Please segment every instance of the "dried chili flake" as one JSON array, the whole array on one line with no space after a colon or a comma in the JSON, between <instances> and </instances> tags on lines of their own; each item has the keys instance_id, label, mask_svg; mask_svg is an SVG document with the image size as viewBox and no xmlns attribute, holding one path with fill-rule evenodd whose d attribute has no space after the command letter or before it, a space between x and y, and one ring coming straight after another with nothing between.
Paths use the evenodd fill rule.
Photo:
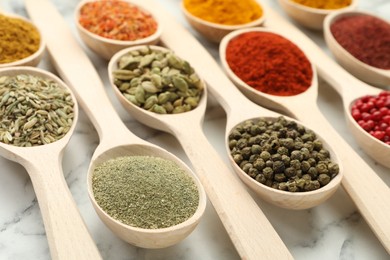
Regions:
<instances>
[{"instance_id":1,"label":"dried chili flake","mask_svg":"<svg viewBox=\"0 0 390 260\"><path fill-rule=\"evenodd\" d=\"M86 29L91 32L103 37L116 40L132 41L148 37L149 36L156 32L158 24L152 15L142 10L137 6L125 1L112 1L109 0L105 1L101 1L89 2L82 6L80 12L79 23Z\"/></svg>"}]
</instances>

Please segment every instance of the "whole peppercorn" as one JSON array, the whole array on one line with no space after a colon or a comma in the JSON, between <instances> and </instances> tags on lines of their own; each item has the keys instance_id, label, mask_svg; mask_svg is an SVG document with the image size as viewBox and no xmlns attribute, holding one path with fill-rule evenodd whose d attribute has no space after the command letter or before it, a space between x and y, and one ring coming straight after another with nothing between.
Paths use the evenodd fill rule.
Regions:
<instances>
[{"instance_id":1,"label":"whole peppercorn","mask_svg":"<svg viewBox=\"0 0 390 260\"><path fill-rule=\"evenodd\" d=\"M390 145L390 91L381 91L378 95L374 96L364 96L360 98L355 101L351 108L351 114L360 127L361 127L367 132L375 138L383 142L388 145Z\"/></svg>"},{"instance_id":2,"label":"whole peppercorn","mask_svg":"<svg viewBox=\"0 0 390 260\"><path fill-rule=\"evenodd\" d=\"M292 192L302 192L315 190L329 183L339 172L339 168L337 164L331 160L329 151L324 148L322 143L316 136L314 132L298 124L294 121L287 120L283 117L279 117L276 121L262 119L254 120L248 120L237 126L233 129L229 135L229 145L233 159L239 165L241 169L258 182L275 189Z\"/></svg>"}]
</instances>

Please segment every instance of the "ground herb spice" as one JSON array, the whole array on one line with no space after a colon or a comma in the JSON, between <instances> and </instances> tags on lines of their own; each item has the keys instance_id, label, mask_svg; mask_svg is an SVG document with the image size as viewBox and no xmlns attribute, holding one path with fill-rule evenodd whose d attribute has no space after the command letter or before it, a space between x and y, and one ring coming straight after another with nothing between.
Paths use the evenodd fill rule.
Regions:
<instances>
[{"instance_id":1,"label":"ground herb spice","mask_svg":"<svg viewBox=\"0 0 390 260\"><path fill-rule=\"evenodd\" d=\"M214 23L225 25L237 25L249 23L259 18L263 15L263 11L260 5L254 0L242 0L238 1L232 0L184 0L184 6L187 11L193 15L201 19Z\"/></svg>"},{"instance_id":2,"label":"ground herb spice","mask_svg":"<svg viewBox=\"0 0 390 260\"><path fill-rule=\"evenodd\" d=\"M293 192L304 192L318 189L328 184L339 172L338 164L331 161L329 151L323 147L322 143L316 136L314 132L293 121L288 120L283 117L279 117L274 121L268 120L261 118L254 120L248 120L234 127L228 136L231 155L233 159L239 167L251 177L260 183L276 189Z\"/></svg>"},{"instance_id":3,"label":"ground herb spice","mask_svg":"<svg viewBox=\"0 0 390 260\"><path fill-rule=\"evenodd\" d=\"M339 19L332 23L330 28L331 32L338 43L353 56L364 63L379 68L389 70L390 68L390 24L376 17L368 15L355 15L353 16L346 16Z\"/></svg>"},{"instance_id":4,"label":"ground herb spice","mask_svg":"<svg viewBox=\"0 0 390 260\"><path fill-rule=\"evenodd\" d=\"M362 128L374 137L383 142L390 145L390 91L382 91L379 95L375 96L371 96L369 95L362 97L355 101L351 108L351 112L352 116Z\"/></svg>"},{"instance_id":5,"label":"ground herb spice","mask_svg":"<svg viewBox=\"0 0 390 260\"><path fill-rule=\"evenodd\" d=\"M125 156L108 160L97 166L94 170L92 178L92 185L94 197L99 206L112 217L125 224L135 227L150 229L154 229L165 228L179 224L191 217L197 209L199 202L199 195L196 184L190 176L174 162L157 157L145 156Z\"/></svg>"},{"instance_id":6,"label":"ground herb spice","mask_svg":"<svg viewBox=\"0 0 390 260\"><path fill-rule=\"evenodd\" d=\"M167 50L162 51L147 47L136 51L132 51L122 56L118 61L118 69L112 72L115 84L127 100L140 107L149 111L161 114L175 114L189 111L197 107L204 89L204 85L188 62L180 58L171 51Z\"/></svg>"},{"instance_id":7,"label":"ground herb spice","mask_svg":"<svg viewBox=\"0 0 390 260\"><path fill-rule=\"evenodd\" d=\"M292 0L292 1L297 3L303 5L314 8L323 9L338 9L343 8L349 6L352 2L352 0Z\"/></svg>"},{"instance_id":8,"label":"ground herb spice","mask_svg":"<svg viewBox=\"0 0 390 260\"><path fill-rule=\"evenodd\" d=\"M0 64L10 63L16 61L20 60L29 56L36 52L39 48L40 44L40 36L38 30L30 23L18 18L14 18L5 16L0 14Z\"/></svg>"},{"instance_id":9,"label":"ground herb spice","mask_svg":"<svg viewBox=\"0 0 390 260\"><path fill-rule=\"evenodd\" d=\"M80 12L79 23L86 29L91 32L103 37L116 40L132 41L148 37L156 32L158 26L157 21L153 18L151 14L147 13L136 6L126 1L108 0L100 1L87 2L81 7Z\"/></svg>"},{"instance_id":10,"label":"ground herb spice","mask_svg":"<svg viewBox=\"0 0 390 260\"><path fill-rule=\"evenodd\" d=\"M295 44L281 36L273 33L265 32L249 32L241 34L234 38L227 44L226 51L226 60L231 70L243 81L251 87L264 93L280 96L292 96L303 92L312 85L313 72L311 64L305 55Z\"/></svg>"},{"instance_id":11,"label":"ground herb spice","mask_svg":"<svg viewBox=\"0 0 390 260\"><path fill-rule=\"evenodd\" d=\"M73 123L74 113L74 103L68 90L62 87L57 83L52 80L33 75L23 74L13 76L4 76L0 77L0 142L22 147L28 147L48 144L56 141L62 138L70 129Z\"/></svg>"}]
</instances>

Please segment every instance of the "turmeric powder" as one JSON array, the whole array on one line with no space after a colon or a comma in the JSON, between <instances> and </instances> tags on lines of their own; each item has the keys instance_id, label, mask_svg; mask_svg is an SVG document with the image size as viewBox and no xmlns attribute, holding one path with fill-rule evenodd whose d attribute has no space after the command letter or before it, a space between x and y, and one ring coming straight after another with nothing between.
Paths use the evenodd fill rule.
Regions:
<instances>
[{"instance_id":1,"label":"turmeric powder","mask_svg":"<svg viewBox=\"0 0 390 260\"><path fill-rule=\"evenodd\" d=\"M201 19L214 23L225 25L236 25L245 24L253 21L259 18L263 15L263 11L260 5L254 0L188 0L184 0L184 6L187 11L193 15Z\"/></svg>"},{"instance_id":2,"label":"turmeric powder","mask_svg":"<svg viewBox=\"0 0 390 260\"><path fill-rule=\"evenodd\" d=\"M305 6L314 8L323 9L338 9L346 7L350 5L352 1L350 0L292 0L292 1Z\"/></svg>"},{"instance_id":3,"label":"turmeric powder","mask_svg":"<svg viewBox=\"0 0 390 260\"><path fill-rule=\"evenodd\" d=\"M40 42L40 36L38 30L31 24L21 19L17 18L9 17L4 15L0 15L0 64L8 63L16 61L27 57L31 55L36 52L39 48Z\"/></svg>"}]
</instances>

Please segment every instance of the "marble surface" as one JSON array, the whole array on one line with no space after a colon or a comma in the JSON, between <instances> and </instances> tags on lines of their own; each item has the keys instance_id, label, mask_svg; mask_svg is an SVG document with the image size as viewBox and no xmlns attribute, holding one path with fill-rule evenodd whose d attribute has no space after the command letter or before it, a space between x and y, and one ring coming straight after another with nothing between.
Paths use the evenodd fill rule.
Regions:
<instances>
[{"instance_id":1,"label":"marble surface","mask_svg":"<svg viewBox=\"0 0 390 260\"><path fill-rule=\"evenodd\" d=\"M104 259L239 259L234 247L210 203L208 204L205 216L194 232L179 244L165 249L151 250L138 248L125 243L113 234L100 220L93 209L87 194L86 176L91 156L98 143L98 136L93 126L81 109L75 133L65 151L63 161L63 167L68 185L80 211ZM297 259L389 259L389 256L358 211L349 197L341 187L333 197L321 205L308 210L291 211L268 204L252 194L259 206L264 212L292 254ZM44 228L39 208L29 176L22 166L0 157L0 259L51 259ZM320 79L319 97L318 103L325 116L331 121L335 128L375 171L387 185L390 185L390 170L380 166L362 152L346 127L340 97ZM189 165L191 164L174 136L151 129L137 122L122 108L106 83L109 97L123 120L131 131L140 137L164 148L175 154ZM208 139L221 156L224 161L229 164L223 140L226 120L224 112L212 96L210 96L204 124L204 130ZM190 29L179 10L179 0L157 0L198 38L216 59L218 59L218 46L207 42ZM390 15L390 0L359 0L359 9L367 10L389 19ZM73 19L73 10L78 1L74 0L52 0L78 38ZM1 1L0 9L27 16L22 0ZM95 55L85 48L103 79L107 83L106 62ZM322 34L304 30L307 34L327 52ZM55 72L46 55L38 67ZM284 15L276 1L262 0L275 10Z\"/></svg>"}]
</instances>

